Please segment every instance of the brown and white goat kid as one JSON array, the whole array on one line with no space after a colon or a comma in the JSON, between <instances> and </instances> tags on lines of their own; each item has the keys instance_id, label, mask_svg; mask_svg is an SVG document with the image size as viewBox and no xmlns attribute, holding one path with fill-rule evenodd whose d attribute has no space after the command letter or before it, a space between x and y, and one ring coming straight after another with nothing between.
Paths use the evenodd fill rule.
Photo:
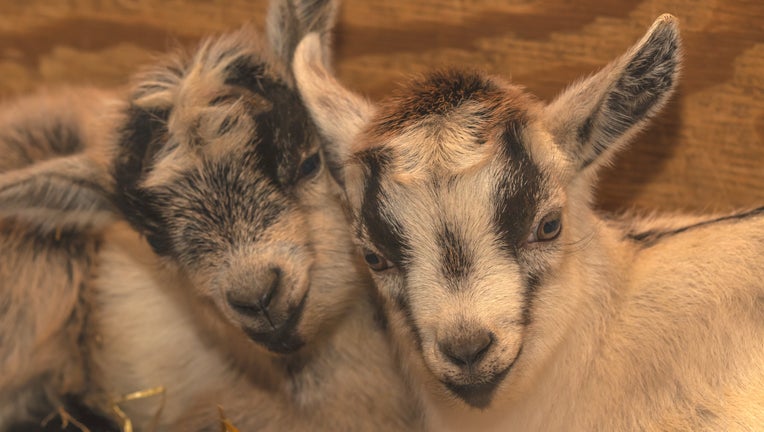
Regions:
<instances>
[{"instance_id":1,"label":"brown and white goat kid","mask_svg":"<svg viewBox=\"0 0 764 432\"><path fill-rule=\"evenodd\" d=\"M367 287L371 280L354 250L338 186L320 149L319 137L296 90L289 65L298 41L310 31L319 31L326 46L336 10L336 2L274 0L271 5L267 43L247 29L205 42L193 55L172 57L140 76L127 102L117 96L69 93L60 97L42 117L35 112L43 99L29 102L21 117L7 120L2 145L22 155L0 175L3 262L0 290L0 431L19 421L36 422L70 398L115 419L114 403L131 419L135 430L174 430L218 430L218 404L240 430L407 430L419 416L399 374L385 334L380 330ZM121 396L162 386L165 394L121 403Z\"/></svg>"},{"instance_id":2,"label":"brown and white goat kid","mask_svg":"<svg viewBox=\"0 0 764 432\"><path fill-rule=\"evenodd\" d=\"M340 86L323 67L317 38L309 35L296 50L294 69L300 92L337 158L345 162L344 183L359 241L382 298L401 361L420 393L430 430L755 430L764 424L764 208L705 220L609 221L592 210L592 188L597 172L663 105L677 84L681 50L676 20L668 14L659 18L639 43L598 73L569 88L546 106L507 81L475 72L441 71L412 82L377 108ZM631 225L653 227L647 231L630 231Z\"/></svg>"}]
</instances>

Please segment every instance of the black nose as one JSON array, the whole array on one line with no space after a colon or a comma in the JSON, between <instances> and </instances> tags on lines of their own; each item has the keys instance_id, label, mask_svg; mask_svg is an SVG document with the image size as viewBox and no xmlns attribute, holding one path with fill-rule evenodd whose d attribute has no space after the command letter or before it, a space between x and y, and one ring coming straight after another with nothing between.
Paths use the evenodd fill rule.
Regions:
<instances>
[{"instance_id":1,"label":"black nose","mask_svg":"<svg viewBox=\"0 0 764 432\"><path fill-rule=\"evenodd\" d=\"M489 350L494 340L493 334L487 330L481 329L465 334L461 334L443 341L439 343L439 349L448 360L455 365L461 368L471 368L481 360Z\"/></svg>"},{"instance_id":2,"label":"black nose","mask_svg":"<svg viewBox=\"0 0 764 432\"><path fill-rule=\"evenodd\" d=\"M231 307L240 314L251 317L257 317L264 316L273 327L273 324L268 313L268 309L273 299L277 296L281 283L281 270L276 267L272 267L256 273L255 272L249 285L251 285L229 290L226 295L226 299Z\"/></svg>"}]
</instances>

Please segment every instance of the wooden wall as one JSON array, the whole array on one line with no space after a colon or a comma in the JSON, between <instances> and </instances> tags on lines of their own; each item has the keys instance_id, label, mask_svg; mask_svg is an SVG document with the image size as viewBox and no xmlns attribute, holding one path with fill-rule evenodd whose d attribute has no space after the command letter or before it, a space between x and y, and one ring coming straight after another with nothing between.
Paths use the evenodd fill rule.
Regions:
<instances>
[{"instance_id":1,"label":"wooden wall","mask_svg":"<svg viewBox=\"0 0 764 432\"><path fill-rule=\"evenodd\" d=\"M548 101L568 83L597 69L636 41L658 15L667 11L680 18L686 53L684 74L678 93L656 122L603 174L599 192L600 205L609 209L633 207L664 210L687 209L719 210L764 205L764 0L345 0L337 31L336 62L340 78L349 86L374 98L382 97L406 76L440 65L467 65L510 77ZM263 23L266 0L0 0L0 96L7 98L42 87L66 84L123 85L132 72L165 50L178 44L192 46L202 35L234 29L246 20Z\"/></svg>"}]
</instances>

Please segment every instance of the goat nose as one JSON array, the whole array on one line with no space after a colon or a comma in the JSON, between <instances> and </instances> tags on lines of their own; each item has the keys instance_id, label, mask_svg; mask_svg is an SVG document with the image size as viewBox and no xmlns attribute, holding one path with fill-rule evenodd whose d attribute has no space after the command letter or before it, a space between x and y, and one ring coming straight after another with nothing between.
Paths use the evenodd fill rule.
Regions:
<instances>
[{"instance_id":1,"label":"goat nose","mask_svg":"<svg viewBox=\"0 0 764 432\"><path fill-rule=\"evenodd\" d=\"M228 291L226 297L229 304L234 310L243 315L251 317L257 317L262 314L270 323L270 317L268 313L268 308L274 298L278 293L281 282L281 269L272 267L258 272L252 276L252 280L249 285L235 288Z\"/></svg>"},{"instance_id":2,"label":"goat nose","mask_svg":"<svg viewBox=\"0 0 764 432\"><path fill-rule=\"evenodd\" d=\"M494 341L494 336L490 331L481 329L466 335L461 335L439 343L439 348L442 354L453 364L462 368L470 368L480 361L489 350Z\"/></svg>"}]
</instances>

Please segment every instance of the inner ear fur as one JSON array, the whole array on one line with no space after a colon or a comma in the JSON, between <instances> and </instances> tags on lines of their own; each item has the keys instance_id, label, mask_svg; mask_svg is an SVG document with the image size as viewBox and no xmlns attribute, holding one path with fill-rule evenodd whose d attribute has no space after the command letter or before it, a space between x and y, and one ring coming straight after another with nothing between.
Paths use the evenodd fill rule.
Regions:
<instances>
[{"instance_id":1,"label":"inner ear fur","mask_svg":"<svg viewBox=\"0 0 764 432\"><path fill-rule=\"evenodd\" d=\"M291 64L297 47L302 38L312 32L317 34L321 45L326 51L323 58L324 66L328 68L330 64L329 48L331 44L333 29L339 7L339 0L270 0L266 25L266 31L269 42L278 57L282 59L286 64Z\"/></svg>"},{"instance_id":2,"label":"inner ear fur","mask_svg":"<svg viewBox=\"0 0 764 432\"><path fill-rule=\"evenodd\" d=\"M546 125L557 143L570 158L578 171L608 162L616 152L626 144L632 136L645 126L650 118L657 113L666 102L676 87L681 64L681 44L677 20L673 16L666 14L657 19L640 41L619 58L613 61L597 73L571 86L545 108L543 118Z\"/></svg>"}]
</instances>

